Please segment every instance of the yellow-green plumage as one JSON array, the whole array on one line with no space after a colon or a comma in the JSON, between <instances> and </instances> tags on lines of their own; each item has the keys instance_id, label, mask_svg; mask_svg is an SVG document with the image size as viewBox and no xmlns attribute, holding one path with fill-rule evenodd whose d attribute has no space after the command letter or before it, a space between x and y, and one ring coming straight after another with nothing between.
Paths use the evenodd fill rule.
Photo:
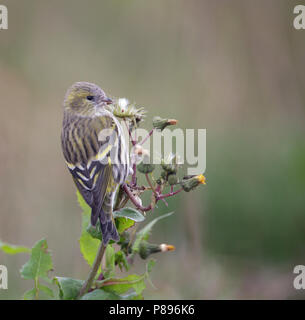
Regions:
<instances>
[{"instance_id":1,"label":"yellow-green plumage","mask_svg":"<svg viewBox=\"0 0 305 320\"><path fill-rule=\"evenodd\" d=\"M99 87L93 84L85 82L80 82L73 85L67 92L64 103L64 112L62 132L61 137L63 153L68 167L73 177L74 182L87 203L92 208L91 219L92 225L96 225L97 221L100 221L103 238L103 243L107 244L110 239L117 241L119 237L113 221L112 213L113 207L113 199L117 185L125 181L129 172L129 157L126 143L119 123L112 114L104 109L104 106L111 101Z\"/></svg>"}]
</instances>

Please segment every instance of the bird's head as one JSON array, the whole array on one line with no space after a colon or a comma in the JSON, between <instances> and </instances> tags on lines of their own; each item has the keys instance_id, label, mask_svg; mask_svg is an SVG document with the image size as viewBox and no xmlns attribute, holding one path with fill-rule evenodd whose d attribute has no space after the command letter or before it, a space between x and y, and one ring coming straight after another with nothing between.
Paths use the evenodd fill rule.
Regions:
<instances>
[{"instance_id":1,"label":"bird's head","mask_svg":"<svg viewBox=\"0 0 305 320\"><path fill-rule=\"evenodd\" d=\"M103 108L107 104L111 104L112 100L106 96L105 92L98 86L92 83L86 82L76 82L69 88L66 94L64 102L64 110L74 113L85 115L93 115L99 108Z\"/></svg>"}]
</instances>

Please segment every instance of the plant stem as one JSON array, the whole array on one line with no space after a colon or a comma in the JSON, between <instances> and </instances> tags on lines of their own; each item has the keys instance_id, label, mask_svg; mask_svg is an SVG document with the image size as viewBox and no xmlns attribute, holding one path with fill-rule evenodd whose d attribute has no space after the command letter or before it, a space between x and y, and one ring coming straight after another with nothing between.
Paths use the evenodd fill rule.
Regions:
<instances>
[{"instance_id":1,"label":"plant stem","mask_svg":"<svg viewBox=\"0 0 305 320\"><path fill-rule=\"evenodd\" d=\"M36 290L35 291L35 300L38 300L39 298L39 278L37 277L35 277L34 284Z\"/></svg>"},{"instance_id":2,"label":"plant stem","mask_svg":"<svg viewBox=\"0 0 305 320\"><path fill-rule=\"evenodd\" d=\"M150 205L146 207L143 207L137 200L129 189L127 185L125 184L123 184L123 188L126 193L127 194L129 198L136 207L138 209L144 212L148 211L152 209L152 206Z\"/></svg>"},{"instance_id":3,"label":"plant stem","mask_svg":"<svg viewBox=\"0 0 305 320\"><path fill-rule=\"evenodd\" d=\"M137 166L135 162L133 165L133 166L132 182L131 183L132 186L136 186L137 179L136 176L137 169L136 168Z\"/></svg>"},{"instance_id":4,"label":"plant stem","mask_svg":"<svg viewBox=\"0 0 305 320\"><path fill-rule=\"evenodd\" d=\"M167 207L168 205L168 203L164 200L166 199L160 198L159 197L160 195L159 194L155 189L151 182L149 177L148 174L145 174L146 178L147 181L155 196L155 199L160 199L164 202Z\"/></svg>"},{"instance_id":5,"label":"plant stem","mask_svg":"<svg viewBox=\"0 0 305 320\"><path fill-rule=\"evenodd\" d=\"M153 133L154 131L154 127L145 138L141 141L140 140L140 145L143 145L147 140Z\"/></svg>"},{"instance_id":6,"label":"plant stem","mask_svg":"<svg viewBox=\"0 0 305 320\"><path fill-rule=\"evenodd\" d=\"M89 291L88 290L91 288L91 287L98 270L105 252L106 248L106 246L104 246L103 242L101 242L94 262L91 270L89 274L87 279L81 289L78 298L79 298Z\"/></svg>"},{"instance_id":7,"label":"plant stem","mask_svg":"<svg viewBox=\"0 0 305 320\"><path fill-rule=\"evenodd\" d=\"M158 195L154 187L151 182L149 177L147 173L146 172L145 176L148 183L150 187L155 195L155 196L159 196Z\"/></svg>"},{"instance_id":8,"label":"plant stem","mask_svg":"<svg viewBox=\"0 0 305 320\"><path fill-rule=\"evenodd\" d=\"M171 191L171 192L167 194L163 194L161 195L157 198L158 200L173 196L177 194L183 190L183 188L176 190L175 192Z\"/></svg>"},{"instance_id":9,"label":"plant stem","mask_svg":"<svg viewBox=\"0 0 305 320\"><path fill-rule=\"evenodd\" d=\"M128 131L129 135L131 141L133 146L136 144L136 141L133 139L131 131L125 119L124 118L124 122Z\"/></svg>"}]
</instances>

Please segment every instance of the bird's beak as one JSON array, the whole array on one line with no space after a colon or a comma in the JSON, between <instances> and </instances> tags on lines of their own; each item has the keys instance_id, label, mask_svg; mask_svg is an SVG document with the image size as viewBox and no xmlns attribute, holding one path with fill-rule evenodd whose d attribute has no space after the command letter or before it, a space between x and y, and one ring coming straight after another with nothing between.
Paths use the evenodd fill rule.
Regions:
<instances>
[{"instance_id":1,"label":"bird's beak","mask_svg":"<svg viewBox=\"0 0 305 320\"><path fill-rule=\"evenodd\" d=\"M106 97L101 101L107 104L108 106L108 104L112 104L113 102L113 100L107 97Z\"/></svg>"}]
</instances>

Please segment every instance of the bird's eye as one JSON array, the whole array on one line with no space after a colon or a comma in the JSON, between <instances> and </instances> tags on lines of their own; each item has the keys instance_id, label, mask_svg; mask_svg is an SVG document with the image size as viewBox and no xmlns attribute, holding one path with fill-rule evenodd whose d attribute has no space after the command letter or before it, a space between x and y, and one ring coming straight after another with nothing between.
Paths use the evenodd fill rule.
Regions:
<instances>
[{"instance_id":1,"label":"bird's eye","mask_svg":"<svg viewBox=\"0 0 305 320\"><path fill-rule=\"evenodd\" d=\"M91 100L90 101L94 99L94 96L90 95L88 97L87 95L87 100Z\"/></svg>"}]
</instances>

